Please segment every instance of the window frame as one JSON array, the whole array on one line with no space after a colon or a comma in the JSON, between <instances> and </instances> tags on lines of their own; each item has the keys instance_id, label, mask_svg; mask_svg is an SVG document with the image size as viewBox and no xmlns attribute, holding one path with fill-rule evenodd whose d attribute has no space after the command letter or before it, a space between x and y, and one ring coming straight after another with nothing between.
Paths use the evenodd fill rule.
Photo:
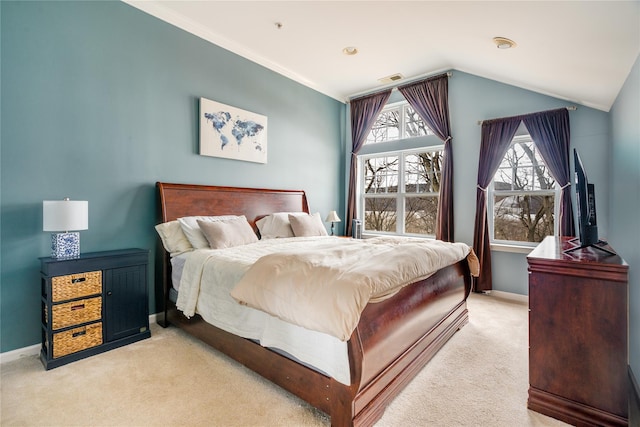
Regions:
<instances>
[{"instance_id":1,"label":"window frame","mask_svg":"<svg viewBox=\"0 0 640 427\"><path fill-rule=\"evenodd\" d=\"M559 236L560 199L561 191L561 187L549 170L549 174L555 181L554 190L495 190L494 183L499 170L497 169L487 189L487 221L489 229L489 235L490 245L494 248L517 252L519 247L528 250L535 248L540 242L533 242L512 240L496 239L494 230L495 226L494 207L495 209L495 195L501 195L508 196L517 195L554 196L554 236ZM509 147L509 151L515 143L530 142L538 149L534 140L529 134L514 136ZM549 169L545 162L545 168Z\"/></svg>"},{"instance_id":2,"label":"window frame","mask_svg":"<svg viewBox=\"0 0 640 427\"><path fill-rule=\"evenodd\" d=\"M395 150L390 150L371 152L357 156L358 175L357 184L357 217L363 220L363 235L386 235L420 237L420 238L435 239L435 234L430 234L408 233L405 231L406 199L413 197L439 197L439 193L429 192L418 192L406 193L406 157L412 155L420 153L439 151L444 155L444 145L441 140L434 136L441 144ZM365 193L364 186L366 181L365 176L366 171L364 165L366 160L371 158L386 157L394 157L398 156L398 169L397 173L398 189L397 193ZM396 200L396 228L395 232L371 230L364 229L365 223L365 209L367 194L371 198L391 198ZM405 139L405 141L425 137L424 136ZM370 144L377 145L382 143Z\"/></svg>"},{"instance_id":3,"label":"window frame","mask_svg":"<svg viewBox=\"0 0 640 427\"><path fill-rule=\"evenodd\" d=\"M367 136L367 140L365 140L364 146L374 146L382 144L411 140L433 136L433 132L425 122L425 124L427 131L426 135L421 135L413 137L403 137L407 133L406 129L407 125L406 109L413 108L408 101L404 100L386 104L376 119L377 120L382 115L391 110L400 109L399 120L399 134L398 138L392 139L386 139L382 141L370 142L368 140L370 132Z\"/></svg>"}]
</instances>

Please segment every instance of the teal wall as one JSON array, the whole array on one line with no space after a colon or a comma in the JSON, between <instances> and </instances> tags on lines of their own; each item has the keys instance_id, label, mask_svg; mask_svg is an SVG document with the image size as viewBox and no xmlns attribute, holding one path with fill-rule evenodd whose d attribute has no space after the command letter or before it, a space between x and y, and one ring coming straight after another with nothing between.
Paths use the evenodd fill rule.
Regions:
<instances>
[{"instance_id":1,"label":"teal wall","mask_svg":"<svg viewBox=\"0 0 640 427\"><path fill-rule=\"evenodd\" d=\"M344 104L165 23L121 2L1 2L2 97L1 102L1 225L0 352L5 352L40 342L39 257L48 256L50 233L42 231L42 200L69 198L89 201L89 230L81 232L81 251L86 252L135 247L155 250L156 181L238 186L303 189L307 192L311 209L325 215L331 210L344 211L344 196L339 190L344 179L343 143ZM268 116L268 161L267 165L198 156L198 97L203 97ZM155 311L154 291L150 293L151 312Z\"/></svg>"},{"instance_id":2,"label":"teal wall","mask_svg":"<svg viewBox=\"0 0 640 427\"><path fill-rule=\"evenodd\" d=\"M640 55L611 110L611 180L609 188L611 209L611 225L610 242L629 265L629 299L630 303L629 316L630 331L629 336L629 361L636 380L640 380L640 222L640 144Z\"/></svg>"}]
</instances>

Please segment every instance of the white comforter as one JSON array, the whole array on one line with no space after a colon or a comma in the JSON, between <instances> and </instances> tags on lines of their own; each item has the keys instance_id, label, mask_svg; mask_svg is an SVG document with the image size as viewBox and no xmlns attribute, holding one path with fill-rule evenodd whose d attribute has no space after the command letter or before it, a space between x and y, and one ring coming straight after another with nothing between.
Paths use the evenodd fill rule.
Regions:
<instances>
[{"instance_id":1,"label":"white comforter","mask_svg":"<svg viewBox=\"0 0 640 427\"><path fill-rule=\"evenodd\" d=\"M343 332L341 337L329 333L302 326L298 323L280 320L277 314L271 314L239 304L230 293L258 260L270 254L279 253L290 255L307 251L310 246L329 248L338 244L350 255L346 258L352 261L365 255L355 250L363 242L327 236L323 237L272 239L237 247L215 250L199 249L187 254L184 266L176 305L188 318L198 313L210 324L242 337L259 341L261 345L282 350L304 363L334 378L344 384L350 384L350 375L346 342L351 333ZM433 267L434 271L441 267L458 261L473 252L465 244L454 244L457 255L447 261L436 261ZM383 286L379 292L365 292L366 301L371 297L386 297L395 290ZM430 272L413 272L402 281L402 285L412 282L417 278L429 276ZM416 241L402 238L389 239L384 238L387 248L402 241ZM376 239L366 239L372 243Z\"/></svg>"},{"instance_id":2,"label":"white comforter","mask_svg":"<svg viewBox=\"0 0 640 427\"><path fill-rule=\"evenodd\" d=\"M362 240L350 239L336 243L330 240L315 240L303 248L276 253L262 257L246 272L230 294L239 302L261 310L288 322L313 330L326 333L344 341L348 340L358 323L362 312L367 304L385 299L396 293L404 286L430 276L440 269L464 259L473 252L467 244L401 237L385 237Z\"/></svg>"}]
</instances>

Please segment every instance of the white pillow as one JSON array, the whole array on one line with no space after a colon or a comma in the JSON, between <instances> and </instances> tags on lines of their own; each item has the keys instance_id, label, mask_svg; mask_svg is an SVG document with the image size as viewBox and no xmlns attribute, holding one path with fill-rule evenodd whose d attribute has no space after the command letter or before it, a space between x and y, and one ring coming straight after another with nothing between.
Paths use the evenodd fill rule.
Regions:
<instances>
[{"instance_id":1,"label":"white pillow","mask_svg":"<svg viewBox=\"0 0 640 427\"><path fill-rule=\"evenodd\" d=\"M194 216L178 218L178 221L186 237L192 246L196 249L209 248L209 243L200 229L197 221L214 222L219 221L223 221L239 217L235 215L225 215L223 216Z\"/></svg>"},{"instance_id":2,"label":"white pillow","mask_svg":"<svg viewBox=\"0 0 640 427\"><path fill-rule=\"evenodd\" d=\"M298 216L290 215L289 218L293 232L296 237L319 236L326 236L328 235L319 213L311 215Z\"/></svg>"},{"instance_id":3,"label":"white pillow","mask_svg":"<svg viewBox=\"0 0 640 427\"><path fill-rule=\"evenodd\" d=\"M302 215L309 215L304 212L280 212L268 215L256 221L256 225L260 233L261 239L269 239L278 238L295 237L289 220L289 215L297 216Z\"/></svg>"},{"instance_id":4,"label":"white pillow","mask_svg":"<svg viewBox=\"0 0 640 427\"><path fill-rule=\"evenodd\" d=\"M193 250L193 247L186 237L178 221L174 220L166 223L156 224L155 228L160 237L166 251L169 252L172 257L180 254L186 252Z\"/></svg>"},{"instance_id":5,"label":"white pillow","mask_svg":"<svg viewBox=\"0 0 640 427\"><path fill-rule=\"evenodd\" d=\"M213 249L220 249L243 245L257 242L258 239L253 229L244 216L223 221L208 222L210 221L198 221L198 225L209 242L209 246Z\"/></svg>"}]
</instances>

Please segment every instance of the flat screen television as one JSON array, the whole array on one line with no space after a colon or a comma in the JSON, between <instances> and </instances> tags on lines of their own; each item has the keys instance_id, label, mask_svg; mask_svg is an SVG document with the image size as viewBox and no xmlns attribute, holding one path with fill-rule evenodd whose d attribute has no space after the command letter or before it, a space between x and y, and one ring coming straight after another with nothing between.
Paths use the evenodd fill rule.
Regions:
<instances>
[{"instance_id":1,"label":"flat screen television","mask_svg":"<svg viewBox=\"0 0 640 427\"><path fill-rule=\"evenodd\" d=\"M589 247L594 247L610 254L616 254L603 246L607 246L607 242L600 240L598 234L594 184L589 183L585 169L577 150L574 148L575 186L579 236L578 238L579 246L569 249L568 251Z\"/></svg>"}]
</instances>

